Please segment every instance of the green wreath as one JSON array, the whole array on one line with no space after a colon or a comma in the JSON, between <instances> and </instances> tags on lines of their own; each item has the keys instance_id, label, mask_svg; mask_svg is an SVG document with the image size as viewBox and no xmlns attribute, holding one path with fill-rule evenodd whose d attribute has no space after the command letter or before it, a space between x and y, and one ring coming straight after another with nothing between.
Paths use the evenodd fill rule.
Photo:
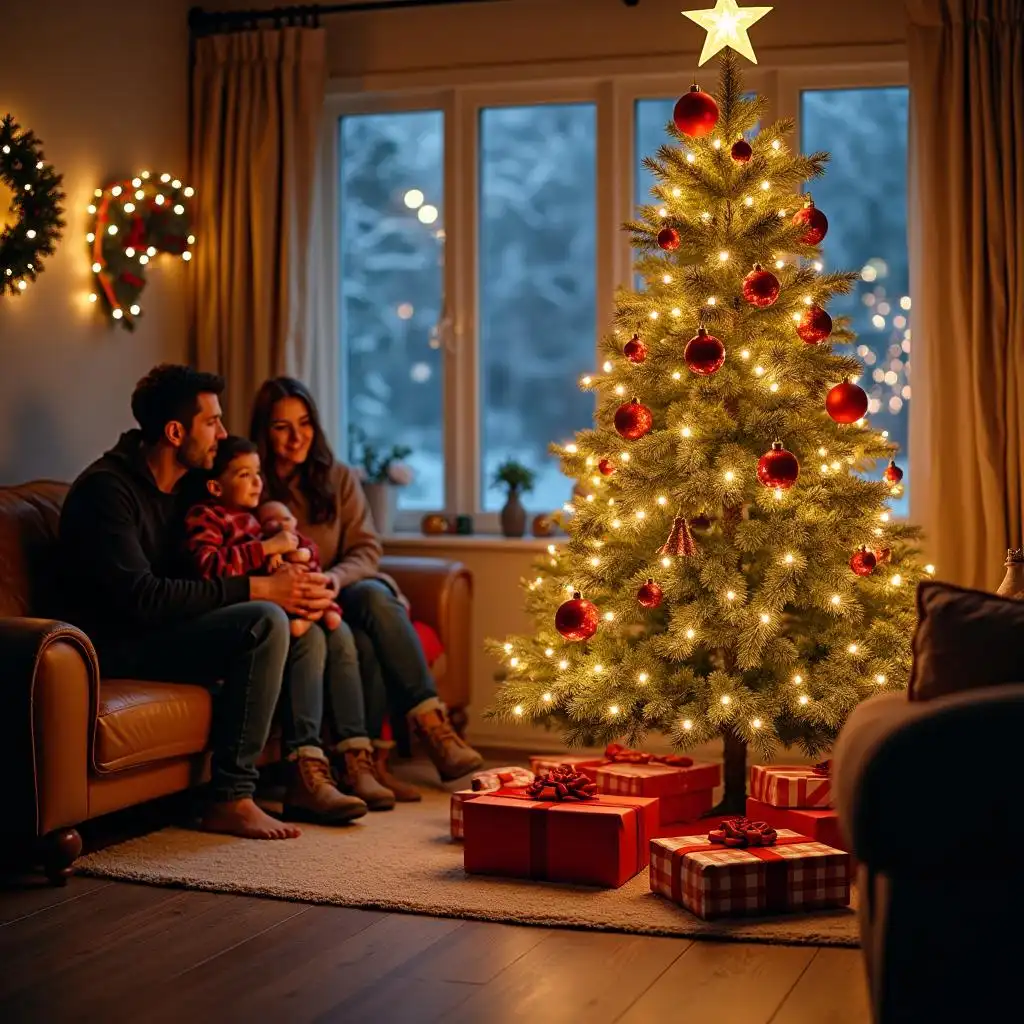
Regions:
<instances>
[{"instance_id":1,"label":"green wreath","mask_svg":"<svg viewBox=\"0 0 1024 1024\"><path fill-rule=\"evenodd\" d=\"M146 273L151 260L161 253L172 254L187 262L193 257L189 247L196 241L190 230L190 204L195 191L167 173L156 176L144 171L130 180L118 181L94 192L94 201L87 207L94 220L87 235L97 289L90 297L93 302L101 300L114 321L132 331L141 312L140 297L146 283Z\"/></svg>"},{"instance_id":2,"label":"green wreath","mask_svg":"<svg viewBox=\"0 0 1024 1024\"><path fill-rule=\"evenodd\" d=\"M31 131L23 131L9 113L0 122L0 186L5 186L12 194L6 206L0 197L0 216L13 217L0 234L0 297L6 292L18 294L26 289L29 281L34 282L43 269L42 260L53 253L64 226L62 202L66 196L59 189L62 179L44 159L40 143Z\"/></svg>"}]
</instances>

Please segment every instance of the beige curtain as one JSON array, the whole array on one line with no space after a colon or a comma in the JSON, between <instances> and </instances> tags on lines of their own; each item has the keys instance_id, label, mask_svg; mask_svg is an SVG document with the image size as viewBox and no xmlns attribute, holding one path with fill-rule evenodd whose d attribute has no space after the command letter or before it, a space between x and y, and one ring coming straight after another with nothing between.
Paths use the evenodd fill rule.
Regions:
<instances>
[{"instance_id":1,"label":"beige curtain","mask_svg":"<svg viewBox=\"0 0 1024 1024\"><path fill-rule=\"evenodd\" d=\"M191 299L192 356L197 365L227 377L225 407L230 430L246 432L253 391L269 376L288 373L313 382L325 343L316 309L323 298L319 291L320 237L314 232L319 168L318 155L326 77L324 31L318 28L289 28L210 36L196 41L191 122L192 178L196 188L197 240Z\"/></svg>"},{"instance_id":2,"label":"beige curtain","mask_svg":"<svg viewBox=\"0 0 1024 1024\"><path fill-rule=\"evenodd\" d=\"M1024 508L1024 49L1024 0L907 0L911 111L910 174L911 291L913 299L913 371L910 448L912 516L927 530L927 552L943 579L988 590L999 583L1006 547L1021 545Z\"/></svg>"}]
</instances>

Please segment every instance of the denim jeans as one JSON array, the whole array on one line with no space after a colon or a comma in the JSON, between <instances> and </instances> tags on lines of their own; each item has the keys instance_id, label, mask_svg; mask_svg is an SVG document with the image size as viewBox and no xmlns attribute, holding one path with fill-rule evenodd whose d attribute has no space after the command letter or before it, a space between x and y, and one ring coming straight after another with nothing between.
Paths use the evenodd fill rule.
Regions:
<instances>
[{"instance_id":1,"label":"denim jeans","mask_svg":"<svg viewBox=\"0 0 1024 1024\"><path fill-rule=\"evenodd\" d=\"M365 579L344 588L337 597L352 637L351 653L358 661L363 696L361 701L364 735L379 738L386 712L403 717L409 710L426 700L437 696L437 691L417 635L406 610L391 589L381 580Z\"/></svg>"},{"instance_id":2,"label":"denim jeans","mask_svg":"<svg viewBox=\"0 0 1024 1024\"><path fill-rule=\"evenodd\" d=\"M131 677L209 686L213 694L212 763L211 789L214 800L233 800L253 795L258 778L257 759L266 744L279 697L282 701L283 742L286 752L303 745L318 745L323 709L323 683L326 648L322 630L310 630L303 638L291 639L287 615L278 606L264 602L248 602L222 608L188 621L170 625L106 645L100 653L103 674L108 677Z\"/></svg>"}]
</instances>

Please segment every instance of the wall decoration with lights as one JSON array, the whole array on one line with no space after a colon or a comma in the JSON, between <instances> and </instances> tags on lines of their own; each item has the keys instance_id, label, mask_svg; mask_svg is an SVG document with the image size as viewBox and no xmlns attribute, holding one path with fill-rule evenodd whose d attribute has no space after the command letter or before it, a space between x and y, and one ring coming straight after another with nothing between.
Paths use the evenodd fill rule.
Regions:
<instances>
[{"instance_id":1,"label":"wall decoration with lights","mask_svg":"<svg viewBox=\"0 0 1024 1024\"><path fill-rule=\"evenodd\" d=\"M195 191L167 173L154 177L147 170L130 180L118 182L96 190L88 211L93 218L87 237L97 289L89 296L92 302L101 301L112 318L131 331L142 312L140 298L146 283L146 272L151 261L164 252L188 262L192 257L191 247L195 241L190 229L190 203Z\"/></svg>"},{"instance_id":2,"label":"wall decoration with lights","mask_svg":"<svg viewBox=\"0 0 1024 1024\"><path fill-rule=\"evenodd\" d=\"M62 203L65 197L60 188L62 177L44 160L40 142L31 131L21 129L9 113L0 122L0 298L6 293L21 294L43 269L43 259L53 253L64 226Z\"/></svg>"}]
</instances>

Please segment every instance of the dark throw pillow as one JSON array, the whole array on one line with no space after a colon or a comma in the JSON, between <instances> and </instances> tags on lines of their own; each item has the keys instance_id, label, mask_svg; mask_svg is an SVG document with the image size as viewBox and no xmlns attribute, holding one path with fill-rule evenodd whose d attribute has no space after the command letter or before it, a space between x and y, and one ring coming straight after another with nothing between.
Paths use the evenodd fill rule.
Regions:
<instances>
[{"instance_id":1,"label":"dark throw pillow","mask_svg":"<svg viewBox=\"0 0 1024 1024\"><path fill-rule=\"evenodd\" d=\"M909 687L909 700L926 700L968 690L1003 684L1024 683L1024 601L1000 597L990 593L934 582L919 584L917 595L918 621L913 641L913 662Z\"/></svg>"}]
</instances>

